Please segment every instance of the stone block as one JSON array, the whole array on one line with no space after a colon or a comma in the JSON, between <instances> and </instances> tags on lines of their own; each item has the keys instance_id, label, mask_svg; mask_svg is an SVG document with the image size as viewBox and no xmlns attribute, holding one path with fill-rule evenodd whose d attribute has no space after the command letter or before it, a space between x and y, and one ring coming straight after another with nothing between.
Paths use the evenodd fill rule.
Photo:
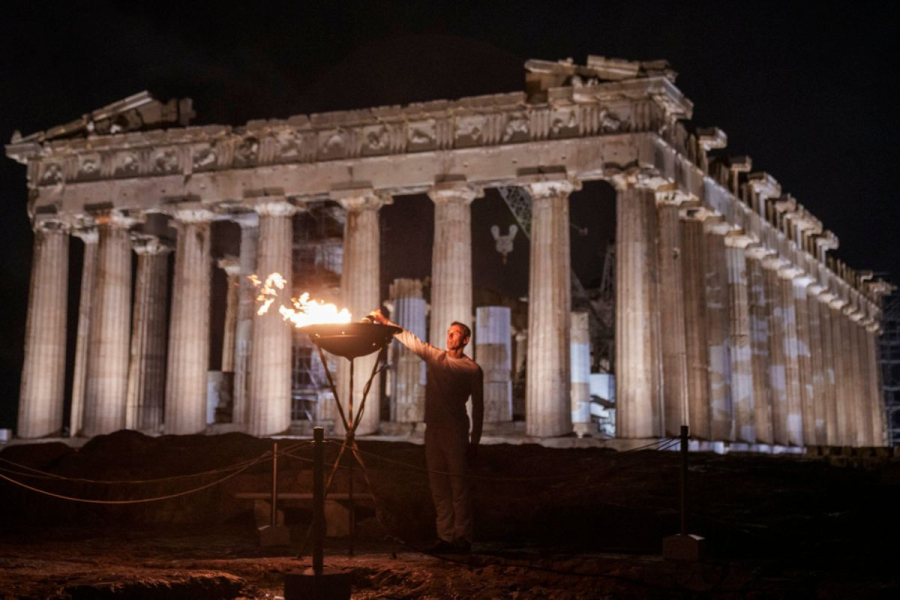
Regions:
<instances>
[{"instance_id":1,"label":"stone block","mask_svg":"<svg viewBox=\"0 0 900 600\"><path fill-rule=\"evenodd\" d=\"M699 536L691 534L677 534L663 538L663 558L669 560L692 561L698 561L704 559L705 549L705 539Z\"/></svg>"},{"instance_id":2,"label":"stone block","mask_svg":"<svg viewBox=\"0 0 900 600\"><path fill-rule=\"evenodd\" d=\"M326 525L326 536L330 538L342 538L349 537L350 533L349 520L349 508L336 501L326 499L324 509Z\"/></svg>"},{"instance_id":3,"label":"stone block","mask_svg":"<svg viewBox=\"0 0 900 600\"><path fill-rule=\"evenodd\" d=\"M271 526L268 525L258 528L260 547L269 547L290 546L290 530L286 527L282 525Z\"/></svg>"},{"instance_id":4,"label":"stone block","mask_svg":"<svg viewBox=\"0 0 900 600\"><path fill-rule=\"evenodd\" d=\"M326 568L320 576L316 576L311 569L285 574L284 600L349 600L351 596L350 574Z\"/></svg>"}]
</instances>

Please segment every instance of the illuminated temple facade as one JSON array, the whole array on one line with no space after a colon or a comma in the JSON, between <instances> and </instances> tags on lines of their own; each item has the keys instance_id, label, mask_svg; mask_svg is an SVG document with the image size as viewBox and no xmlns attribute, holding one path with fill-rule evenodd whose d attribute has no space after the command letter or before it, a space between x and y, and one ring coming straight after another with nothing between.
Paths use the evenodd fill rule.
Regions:
<instances>
[{"instance_id":1,"label":"illuminated temple facade","mask_svg":"<svg viewBox=\"0 0 900 600\"><path fill-rule=\"evenodd\" d=\"M587 63L527 61L525 90L495 95L249 122L244 126L189 126L190 101L161 103L141 93L69 124L10 141L6 154L27 166L29 214L34 227L34 253L17 432L22 439L57 435L65 428L85 438L125 428L164 434L202 434L213 420L208 407L213 223L231 221L240 227L240 255L219 261L229 280L222 371L233 374L232 427L259 436L284 433L291 427L297 353L292 331L275 312L257 315L249 274L293 273L298 260L338 259L332 288L357 319L386 300L380 291L380 208L411 194L427 194L435 205L429 337L439 345L450 321L476 322L472 288L471 205L489 188L518 189L530 202L530 264L526 338L510 329L508 311L479 309L475 345L490 373L486 415L493 424L513 420L509 394L510 347L521 346L526 363L523 437L539 439L590 431L584 355L586 319L572 310L568 201L584 182L603 179L616 189L615 338L616 438L645 439L676 435L684 423L696 439L749 447L878 446L887 443L877 348L882 298L892 287L829 256L839 240L768 174L752 170L750 158L727 155L725 132L691 123L692 104L674 84L675 74L664 61L634 62L589 56ZM400 355L394 369L389 421L421 421L421 368ZM84 259L71 390L66 391L66 305L70 241L83 244ZM396 280L390 300L398 313L425 336L425 307L420 281ZM297 214L313 214L325 206L344 232L298 247L293 225ZM377 409L367 411L358 433L373 434L388 427ZM328 402L312 418L333 419Z\"/></svg>"}]
</instances>

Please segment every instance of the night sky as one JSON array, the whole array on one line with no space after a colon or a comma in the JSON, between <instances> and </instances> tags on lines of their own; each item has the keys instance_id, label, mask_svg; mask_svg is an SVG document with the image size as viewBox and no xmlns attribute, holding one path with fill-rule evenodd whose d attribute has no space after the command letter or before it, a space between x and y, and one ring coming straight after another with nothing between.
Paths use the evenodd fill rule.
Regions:
<instances>
[{"instance_id":1,"label":"night sky","mask_svg":"<svg viewBox=\"0 0 900 600\"><path fill-rule=\"evenodd\" d=\"M83 114L145 89L161 99L192 97L198 116L192 123L240 125L252 119L521 90L524 84L523 61L531 57L552 60L572 57L582 65L588 53L636 60L667 59L680 74L676 85L695 103L694 120L700 126L718 126L729 135L729 153L751 155L755 170L766 170L842 240L837 255L854 268L874 270L898 282L900 249L893 236L900 216L896 173L900 164L900 134L896 105L900 21L889 3L852 2L835 7L809 3L736 3L717 1L685 4L640 1L565 3L409 3L294 2L289 4L249 3L229 13L215 11L216 3L116 2L29 3L6 11L0 45L0 138L6 143L16 129L25 135L73 120ZM4 214L0 222L0 307L0 428L14 424L23 349L32 237L26 213L25 167L3 157L0 163ZM476 260L484 264L481 281L493 278L512 289L527 260L522 237L505 268L491 248L489 225L510 223L496 194L489 194L475 213ZM588 186L581 201L573 199L573 218L592 232L573 257L583 279L595 276L599 263L606 224L594 221L613 212L584 210L588 199L605 197L604 189ZM389 222L387 236L408 225L395 214ZM420 203L408 211L421 217L431 208ZM406 274L395 262L384 267L391 273Z\"/></svg>"}]
</instances>

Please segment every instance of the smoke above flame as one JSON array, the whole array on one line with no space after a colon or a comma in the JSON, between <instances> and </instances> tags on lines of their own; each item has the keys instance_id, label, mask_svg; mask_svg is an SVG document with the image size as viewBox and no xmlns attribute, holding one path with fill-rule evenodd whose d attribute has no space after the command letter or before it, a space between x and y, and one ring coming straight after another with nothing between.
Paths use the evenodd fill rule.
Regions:
<instances>
[{"instance_id":1,"label":"smoke above flame","mask_svg":"<svg viewBox=\"0 0 900 600\"><path fill-rule=\"evenodd\" d=\"M336 305L316 300L311 300L309 293L304 293L298 298L290 298L290 307L282 303L278 306L278 311L285 321L291 321L297 328L312 324L349 323L352 319L350 312L345 308L339 310ZM260 290L256 299L259 304L258 315L265 315L279 298L285 295L283 291L286 285L286 279L279 273L271 273L263 282L255 275L248 276L254 286Z\"/></svg>"}]
</instances>

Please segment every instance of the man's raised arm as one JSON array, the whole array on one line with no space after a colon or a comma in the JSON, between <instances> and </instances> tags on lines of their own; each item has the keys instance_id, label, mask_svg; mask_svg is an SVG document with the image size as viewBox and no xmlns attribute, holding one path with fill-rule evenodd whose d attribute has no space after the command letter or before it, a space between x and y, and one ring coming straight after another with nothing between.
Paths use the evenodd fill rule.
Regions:
<instances>
[{"instance_id":1,"label":"man's raised arm","mask_svg":"<svg viewBox=\"0 0 900 600\"><path fill-rule=\"evenodd\" d=\"M427 360L432 357L440 353L440 350L421 340L412 333L386 318L383 314L380 309L371 312L368 316L380 324L389 325L400 328L401 332L395 334L395 338L423 360Z\"/></svg>"}]
</instances>

